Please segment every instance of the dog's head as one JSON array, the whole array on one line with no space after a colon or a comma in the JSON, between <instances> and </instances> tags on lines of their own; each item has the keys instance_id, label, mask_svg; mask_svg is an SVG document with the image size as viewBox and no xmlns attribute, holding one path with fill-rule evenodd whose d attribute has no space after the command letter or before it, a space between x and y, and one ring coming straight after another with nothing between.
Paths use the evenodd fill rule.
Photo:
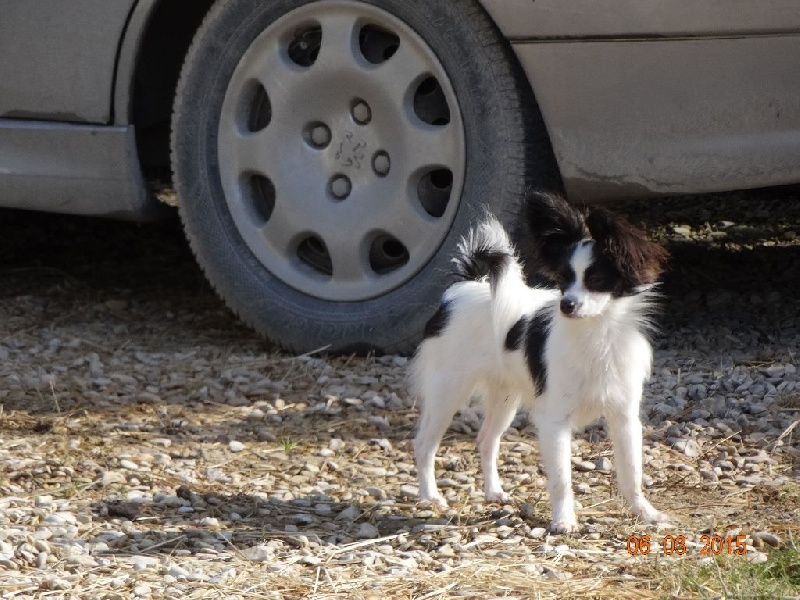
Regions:
<instances>
[{"instance_id":1,"label":"dog's head","mask_svg":"<svg viewBox=\"0 0 800 600\"><path fill-rule=\"evenodd\" d=\"M580 318L600 315L617 299L638 294L654 284L665 267L668 254L664 248L647 240L644 233L623 218L601 208L595 209L586 216L559 197L542 194L530 195L526 202L524 220L528 230L529 241L523 248L527 265L554 280L562 291L560 310L567 317Z\"/></svg>"}]
</instances>

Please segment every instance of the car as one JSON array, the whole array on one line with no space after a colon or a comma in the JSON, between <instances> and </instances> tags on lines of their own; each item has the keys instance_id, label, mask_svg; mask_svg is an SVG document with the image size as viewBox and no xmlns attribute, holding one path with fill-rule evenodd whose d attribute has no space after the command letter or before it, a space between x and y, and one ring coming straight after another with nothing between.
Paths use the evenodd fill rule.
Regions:
<instances>
[{"instance_id":1,"label":"car","mask_svg":"<svg viewBox=\"0 0 800 600\"><path fill-rule=\"evenodd\" d=\"M800 9L786 0L711 0L690 7L676 0L87 0L11 0L5 3L0 33L0 206L140 220L156 218L165 211L158 199L174 188L185 233L203 271L228 306L254 328L288 351L409 352L414 348L448 281L449 260L459 239L488 209L512 226L517 205L528 190L561 190L576 203L800 183Z\"/></svg>"}]
</instances>

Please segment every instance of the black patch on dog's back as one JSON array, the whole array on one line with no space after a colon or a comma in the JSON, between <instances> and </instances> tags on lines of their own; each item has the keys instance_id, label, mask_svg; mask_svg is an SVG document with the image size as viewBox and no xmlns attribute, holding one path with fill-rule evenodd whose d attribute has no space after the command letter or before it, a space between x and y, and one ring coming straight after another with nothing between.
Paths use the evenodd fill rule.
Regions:
<instances>
[{"instance_id":1,"label":"black patch on dog's back","mask_svg":"<svg viewBox=\"0 0 800 600\"><path fill-rule=\"evenodd\" d=\"M451 302L449 301L442 301L439 307L432 317L427 322L424 329L424 340L433 337L439 337L446 328L449 322L451 310L450 306Z\"/></svg>"},{"instance_id":2,"label":"black patch on dog's back","mask_svg":"<svg viewBox=\"0 0 800 600\"><path fill-rule=\"evenodd\" d=\"M505 350L509 352L519 350L521 347L527 323L527 317L522 317L509 329L505 341Z\"/></svg>"},{"instance_id":3,"label":"black patch on dog's back","mask_svg":"<svg viewBox=\"0 0 800 600\"><path fill-rule=\"evenodd\" d=\"M545 348L552 316L549 310L541 310L535 314L533 318L527 323L527 331L525 353L530 373L535 385L537 395L541 395L546 388L547 372L546 364L544 356Z\"/></svg>"}]
</instances>

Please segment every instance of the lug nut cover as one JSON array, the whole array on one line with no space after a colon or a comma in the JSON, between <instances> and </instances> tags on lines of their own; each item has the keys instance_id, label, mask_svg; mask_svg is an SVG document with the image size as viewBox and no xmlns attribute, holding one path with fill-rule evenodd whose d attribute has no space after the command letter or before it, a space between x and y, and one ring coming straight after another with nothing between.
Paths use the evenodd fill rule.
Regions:
<instances>
[{"instance_id":1,"label":"lug nut cover","mask_svg":"<svg viewBox=\"0 0 800 600\"><path fill-rule=\"evenodd\" d=\"M352 187L351 183L348 177L341 175L333 177L330 188L333 196L338 199L344 199L350 194Z\"/></svg>"},{"instance_id":2,"label":"lug nut cover","mask_svg":"<svg viewBox=\"0 0 800 600\"><path fill-rule=\"evenodd\" d=\"M381 177L385 177L389 173L391 165L390 156L385 152L381 151L376 153L373 159L373 168L376 174Z\"/></svg>"},{"instance_id":3,"label":"lug nut cover","mask_svg":"<svg viewBox=\"0 0 800 600\"><path fill-rule=\"evenodd\" d=\"M368 124L371 120L371 108L363 101L356 101L351 108L352 116L356 123L363 125Z\"/></svg>"}]
</instances>

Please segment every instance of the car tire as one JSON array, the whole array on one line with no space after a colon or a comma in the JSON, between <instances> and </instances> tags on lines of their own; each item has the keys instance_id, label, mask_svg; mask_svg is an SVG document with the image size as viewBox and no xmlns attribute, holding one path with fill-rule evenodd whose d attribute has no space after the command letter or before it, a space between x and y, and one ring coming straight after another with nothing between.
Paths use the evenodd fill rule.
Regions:
<instances>
[{"instance_id":1,"label":"car tire","mask_svg":"<svg viewBox=\"0 0 800 600\"><path fill-rule=\"evenodd\" d=\"M175 99L172 140L174 180L186 235L204 273L231 309L256 330L289 351L380 352L412 352L447 283L450 259L460 237L489 209L508 223L527 187L553 187L555 179L552 154L538 110L507 43L475 0L273 0L229 0L212 6L185 60Z\"/></svg>"}]
</instances>

